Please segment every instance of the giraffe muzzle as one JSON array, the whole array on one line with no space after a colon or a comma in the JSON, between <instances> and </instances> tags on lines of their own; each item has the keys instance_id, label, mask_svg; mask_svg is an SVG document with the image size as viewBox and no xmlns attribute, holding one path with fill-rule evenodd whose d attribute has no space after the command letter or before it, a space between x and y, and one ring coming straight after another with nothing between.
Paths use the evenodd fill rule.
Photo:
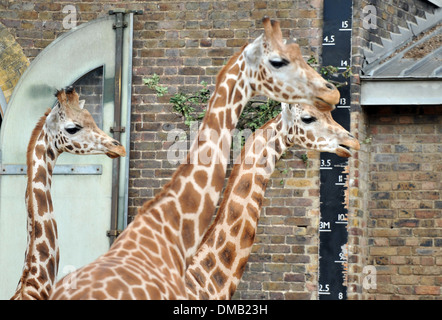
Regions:
<instances>
[{"instance_id":1,"label":"giraffe muzzle","mask_svg":"<svg viewBox=\"0 0 442 320\"><path fill-rule=\"evenodd\" d=\"M333 110L335 105L339 104L340 97L340 93L338 89L331 83L329 82L325 82L324 87L324 88L320 90L320 94L317 95L315 101L315 105L321 109L326 110Z\"/></svg>"},{"instance_id":2,"label":"giraffe muzzle","mask_svg":"<svg viewBox=\"0 0 442 320\"><path fill-rule=\"evenodd\" d=\"M349 135L349 139L347 139L344 143L340 144L339 145L336 150L336 153L338 156L348 158L352 156L352 149L354 150L358 150L360 149L360 145L357 139L356 140L353 136Z\"/></svg>"},{"instance_id":3,"label":"giraffe muzzle","mask_svg":"<svg viewBox=\"0 0 442 320\"><path fill-rule=\"evenodd\" d=\"M114 159L120 157L125 157L126 155L126 151L124 147L118 141L114 140L112 142L110 147L108 147L108 151L105 153L109 158Z\"/></svg>"}]
</instances>

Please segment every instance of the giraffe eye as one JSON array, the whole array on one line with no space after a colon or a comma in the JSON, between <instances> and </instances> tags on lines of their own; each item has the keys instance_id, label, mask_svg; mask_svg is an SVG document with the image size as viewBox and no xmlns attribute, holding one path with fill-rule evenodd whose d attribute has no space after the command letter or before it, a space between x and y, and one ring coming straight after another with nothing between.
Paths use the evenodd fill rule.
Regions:
<instances>
[{"instance_id":1,"label":"giraffe eye","mask_svg":"<svg viewBox=\"0 0 442 320\"><path fill-rule=\"evenodd\" d=\"M317 119L317 118L310 116L305 116L301 117L302 122L307 123L305 124L310 124L318 120Z\"/></svg>"},{"instance_id":2,"label":"giraffe eye","mask_svg":"<svg viewBox=\"0 0 442 320\"><path fill-rule=\"evenodd\" d=\"M270 64L275 68L278 69L287 65L290 63L288 60L284 59L278 59L276 60L269 60Z\"/></svg>"},{"instance_id":3,"label":"giraffe eye","mask_svg":"<svg viewBox=\"0 0 442 320\"><path fill-rule=\"evenodd\" d=\"M70 134L71 135L75 134L76 133L82 129L82 127L78 125L73 126L75 127L69 127L65 128L66 132Z\"/></svg>"}]
</instances>

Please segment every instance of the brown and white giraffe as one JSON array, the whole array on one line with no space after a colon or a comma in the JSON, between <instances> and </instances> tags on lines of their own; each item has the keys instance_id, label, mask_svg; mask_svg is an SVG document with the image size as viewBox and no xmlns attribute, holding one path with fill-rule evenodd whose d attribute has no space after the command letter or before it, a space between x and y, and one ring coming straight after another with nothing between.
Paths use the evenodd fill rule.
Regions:
<instances>
[{"instance_id":1,"label":"brown and white giraffe","mask_svg":"<svg viewBox=\"0 0 442 320\"><path fill-rule=\"evenodd\" d=\"M235 291L243 273L252 249L267 183L281 155L289 148L294 145L319 151L333 152L343 157L351 157L350 148L359 149L359 142L346 130L333 120L330 111L321 112L309 105L300 105L291 107L283 103L281 113L255 132L247 141L236 161L228 181L219 210L214 221L206 234L191 263L186 271L186 284L189 299L230 299Z\"/></svg>"},{"instance_id":2,"label":"brown and white giraffe","mask_svg":"<svg viewBox=\"0 0 442 320\"><path fill-rule=\"evenodd\" d=\"M27 175L28 179L26 193L28 241L28 246L26 251L24 268L16 292L11 299L18 300L41 300L49 298L49 292L56 279L59 261L59 252L56 220L54 215L50 190L53 170L58 156L63 152L67 152L80 155L93 154L105 154L112 158L125 156L125 148L117 141L111 138L98 128L90 113L84 108L84 100L80 101L77 92L70 88L56 92L57 103L52 110L48 109L45 114L38 122L31 135L27 150Z\"/></svg>"},{"instance_id":3,"label":"brown and white giraffe","mask_svg":"<svg viewBox=\"0 0 442 320\"><path fill-rule=\"evenodd\" d=\"M265 33L250 44L243 47L240 52L233 56L218 74L215 90L209 101L207 111L195 141L188 154L186 163L179 166L168 183L156 197L142 206L134 220L117 239L109 251L90 264L70 274L55 286L51 298L56 299L175 299L187 297L184 277L186 268L209 225L223 187L231 142L232 132L245 105L252 96L262 93L273 99L290 103L303 102L317 103L323 106L335 105L339 99L339 91L326 81L303 60L299 46L295 44L285 45L282 38L282 34L278 23L265 18L263 21Z\"/></svg>"}]
</instances>

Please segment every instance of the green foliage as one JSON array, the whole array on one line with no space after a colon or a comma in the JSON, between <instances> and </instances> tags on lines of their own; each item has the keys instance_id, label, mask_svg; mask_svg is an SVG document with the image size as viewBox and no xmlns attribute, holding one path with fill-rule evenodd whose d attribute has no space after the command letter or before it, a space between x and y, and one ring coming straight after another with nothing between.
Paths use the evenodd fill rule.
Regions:
<instances>
[{"instance_id":1,"label":"green foliage","mask_svg":"<svg viewBox=\"0 0 442 320\"><path fill-rule=\"evenodd\" d=\"M319 67L317 59L312 55L307 61L307 63L315 69L325 78L330 82L334 84L336 87L340 87L348 84L348 82L346 81L342 81L342 77L345 79L351 78L352 74L350 66L347 66L345 71L341 72L340 72L338 67L331 66L331 65ZM339 79L340 80L335 80L335 79Z\"/></svg>"},{"instance_id":2,"label":"green foliage","mask_svg":"<svg viewBox=\"0 0 442 320\"><path fill-rule=\"evenodd\" d=\"M161 85L159 85L159 82L160 78L157 74L153 74L153 76L152 77L143 79L144 84L148 86L151 89L155 90L157 96L160 97L161 97L168 93L168 88Z\"/></svg>"},{"instance_id":3,"label":"green foliage","mask_svg":"<svg viewBox=\"0 0 442 320\"><path fill-rule=\"evenodd\" d=\"M210 92L207 88L207 83L201 82L203 88L199 90L194 94L178 93L174 95L170 98L170 103L172 103L174 111L181 114L184 118L185 124L189 126L192 121L196 121L201 120L204 116L206 111L204 105L206 105L210 97ZM196 114L196 108L203 109L203 111Z\"/></svg>"},{"instance_id":4,"label":"green foliage","mask_svg":"<svg viewBox=\"0 0 442 320\"><path fill-rule=\"evenodd\" d=\"M307 168L309 167L308 159L309 161L309 159L307 154L302 154L301 157L301 159Z\"/></svg>"},{"instance_id":5,"label":"green foliage","mask_svg":"<svg viewBox=\"0 0 442 320\"><path fill-rule=\"evenodd\" d=\"M185 124L190 126L191 122L203 119L206 110L206 106L211 94L205 82L201 82L203 88L194 93L184 93L180 92L173 95L169 100L173 107L173 110L183 116ZM268 121L277 116L281 111L281 103L267 98L267 101L253 100L249 101L244 108L237 125L238 130L250 129L254 131L262 126ZM329 79L334 78L336 79L342 75L345 79L351 76L351 70L349 67L344 72L340 73L338 68L331 66L319 67L317 59L312 55L306 62L317 70L319 68L319 73L324 77ZM158 97L161 97L168 93L168 88L159 84L160 77L156 74L151 77L143 80L146 85L155 91ZM328 80L338 87L347 83L335 80ZM308 159L303 159L304 163L308 164ZM196 110L202 110L200 113Z\"/></svg>"},{"instance_id":6,"label":"green foliage","mask_svg":"<svg viewBox=\"0 0 442 320\"><path fill-rule=\"evenodd\" d=\"M280 102L269 99L265 101L252 100L247 103L242 113L238 122L237 127L240 130L249 129L253 131L263 126L267 122L277 116L281 111L281 106Z\"/></svg>"}]
</instances>

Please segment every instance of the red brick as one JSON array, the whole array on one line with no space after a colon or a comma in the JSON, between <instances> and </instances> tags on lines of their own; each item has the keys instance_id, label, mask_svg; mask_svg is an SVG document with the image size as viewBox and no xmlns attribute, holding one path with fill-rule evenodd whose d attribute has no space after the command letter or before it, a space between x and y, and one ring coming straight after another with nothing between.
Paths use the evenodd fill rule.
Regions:
<instances>
[{"instance_id":1,"label":"red brick","mask_svg":"<svg viewBox=\"0 0 442 320\"><path fill-rule=\"evenodd\" d=\"M441 288L438 286L416 286L415 289L415 293L418 295L440 295Z\"/></svg>"}]
</instances>

